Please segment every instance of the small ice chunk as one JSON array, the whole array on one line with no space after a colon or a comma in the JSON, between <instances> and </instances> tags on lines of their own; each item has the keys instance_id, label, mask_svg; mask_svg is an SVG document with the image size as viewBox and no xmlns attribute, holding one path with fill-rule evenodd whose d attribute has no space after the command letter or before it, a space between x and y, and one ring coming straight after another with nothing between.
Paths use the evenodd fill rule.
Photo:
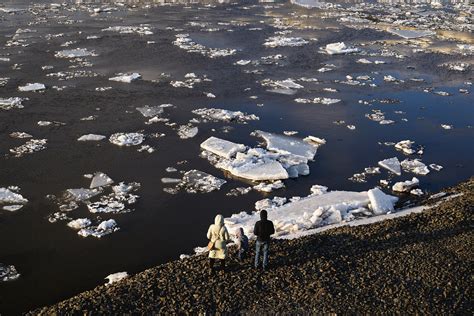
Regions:
<instances>
[{"instance_id":1,"label":"small ice chunk","mask_svg":"<svg viewBox=\"0 0 474 316\"><path fill-rule=\"evenodd\" d=\"M257 185L253 186L253 189L259 191L268 193L273 191L274 190L279 189L285 187L284 183L280 180L277 180L277 181L269 183L267 183L263 182Z\"/></svg>"},{"instance_id":2,"label":"small ice chunk","mask_svg":"<svg viewBox=\"0 0 474 316\"><path fill-rule=\"evenodd\" d=\"M378 188L375 188L368 191L368 195L370 202L370 207L374 214L377 215L385 214L394 210L394 204L399 198L387 195Z\"/></svg>"},{"instance_id":3,"label":"small ice chunk","mask_svg":"<svg viewBox=\"0 0 474 316\"><path fill-rule=\"evenodd\" d=\"M174 178L164 177L166 178L161 178L161 182L165 184L176 184L181 182L183 180L179 178Z\"/></svg>"},{"instance_id":4,"label":"small ice chunk","mask_svg":"<svg viewBox=\"0 0 474 316\"><path fill-rule=\"evenodd\" d=\"M427 166L418 159L412 159L414 160L406 159L401 162L401 166L405 172L411 172L420 175L426 175L430 172Z\"/></svg>"},{"instance_id":5,"label":"small ice chunk","mask_svg":"<svg viewBox=\"0 0 474 316\"><path fill-rule=\"evenodd\" d=\"M80 141L100 141L106 138L106 136L97 134L85 134L87 135L83 135L76 140Z\"/></svg>"},{"instance_id":6,"label":"small ice chunk","mask_svg":"<svg viewBox=\"0 0 474 316\"><path fill-rule=\"evenodd\" d=\"M15 97L12 97L8 98L0 98L0 109L3 110L8 110L16 108L19 109L24 108L23 104L21 103L25 100L28 100L25 98Z\"/></svg>"},{"instance_id":7,"label":"small ice chunk","mask_svg":"<svg viewBox=\"0 0 474 316\"><path fill-rule=\"evenodd\" d=\"M259 117L253 114L247 114L243 112L239 111L232 111L223 109L213 108L199 108L201 109L196 109L191 112L197 115L204 119L212 121L236 121L240 123L243 123L248 121L259 120Z\"/></svg>"},{"instance_id":8,"label":"small ice chunk","mask_svg":"<svg viewBox=\"0 0 474 316\"><path fill-rule=\"evenodd\" d=\"M391 33L399 36L406 39L411 39L423 37L431 36L437 33L434 32L429 30L404 30L400 29L388 28L387 31Z\"/></svg>"},{"instance_id":9,"label":"small ice chunk","mask_svg":"<svg viewBox=\"0 0 474 316\"><path fill-rule=\"evenodd\" d=\"M60 58L74 58L92 56L96 56L98 55L91 51L89 51L85 48L76 48L74 49L70 49L59 51L55 54L55 57Z\"/></svg>"},{"instance_id":10,"label":"small ice chunk","mask_svg":"<svg viewBox=\"0 0 474 316\"><path fill-rule=\"evenodd\" d=\"M116 145L121 146L135 146L140 144L144 141L145 137L143 134L139 133L116 133L112 135L111 135L109 139L110 142Z\"/></svg>"},{"instance_id":11,"label":"small ice chunk","mask_svg":"<svg viewBox=\"0 0 474 316\"><path fill-rule=\"evenodd\" d=\"M215 190L219 190L227 181L213 176L204 172L196 170L190 170L184 174L181 184L179 186L185 189L189 193L207 193L211 192Z\"/></svg>"},{"instance_id":12,"label":"small ice chunk","mask_svg":"<svg viewBox=\"0 0 474 316\"><path fill-rule=\"evenodd\" d=\"M79 230L87 227L91 225L92 223L90 219L86 218L78 218L80 219L73 220L68 223L67 226L73 229Z\"/></svg>"},{"instance_id":13,"label":"small ice chunk","mask_svg":"<svg viewBox=\"0 0 474 316\"><path fill-rule=\"evenodd\" d=\"M321 185L313 185L310 189L312 195L319 195L326 194L328 189L328 187Z\"/></svg>"},{"instance_id":14,"label":"small ice chunk","mask_svg":"<svg viewBox=\"0 0 474 316\"><path fill-rule=\"evenodd\" d=\"M89 199L101 193L101 190L97 189L91 189L80 188L76 189L67 189L66 193L67 193L72 200L79 201L84 201Z\"/></svg>"},{"instance_id":15,"label":"small ice chunk","mask_svg":"<svg viewBox=\"0 0 474 316\"><path fill-rule=\"evenodd\" d=\"M256 131L255 134L265 140L267 149L282 154L291 154L297 156L302 157L308 160L313 160L319 146L313 142L308 142L304 140L291 136L281 135L260 131Z\"/></svg>"},{"instance_id":16,"label":"small ice chunk","mask_svg":"<svg viewBox=\"0 0 474 316\"><path fill-rule=\"evenodd\" d=\"M18 279L20 276L16 269L13 265L7 265L0 263L0 281L4 282L11 281Z\"/></svg>"},{"instance_id":17,"label":"small ice chunk","mask_svg":"<svg viewBox=\"0 0 474 316\"><path fill-rule=\"evenodd\" d=\"M183 125L179 126L178 131L177 130L178 136L182 139L187 139L195 137L198 133L198 127L193 126L189 124L187 125Z\"/></svg>"},{"instance_id":18,"label":"small ice chunk","mask_svg":"<svg viewBox=\"0 0 474 316\"><path fill-rule=\"evenodd\" d=\"M130 83L133 81L135 81L141 78L141 75L138 73L120 74L120 73L115 76L108 79L111 81L122 82L126 83Z\"/></svg>"},{"instance_id":19,"label":"small ice chunk","mask_svg":"<svg viewBox=\"0 0 474 316\"><path fill-rule=\"evenodd\" d=\"M378 162L379 166L380 166L394 173L399 176L401 175L401 166L399 161L398 158L394 157L392 158L386 159Z\"/></svg>"},{"instance_id":20,"label":"small ice chunk","mask_svg":"<svg viewBox=\"0 0 474 316\"><path fill-rule=\"evenodd\" d=\"M3 206L2 209L8 211L12 212L20 210L25 205L6 205L8 206Z\"/></svg>"},{"instance_id":21,"label":"small ice chunk","mask_svg":"<svg viewBox=\"0 0 474 316\"><path fill-rule=\"evenodd\" d=\"M109 185L115 182L108 176L104 173L100 172L96 172L98 173L95 173L90 185L90 189L94 189L95 188Z\"/></svg>"},{"instance_id":22,"label":"small ice chunk","mask_svg":"<svg viewBox=\"0 0 474 316\"><path fill-rule=\"evenodd\" d=\"M435 164L430 164L429 166L432 170L439 171L443 169L443 166Z\"/></svg>"},{"instance_id":23,"label":"small ice chunk","mask_svg":"<svg viewBox=\"0 0 474 316\"><path fill-rule=\"evenodd\" d=\"M108 280L108 283L105 285L109 285L113 283L118 282L128 277L128 273L126 272L116 272L118 273L111 274L104 278Z\"/></svg>"},{"instance_id":24,"label":"small ice chunk","mask_svg":"<svg viewBox=\"0 0 474 316\"><path fill-rule=\"evenodd\" d=\"M453 129L453 125L445 124L441 124L441 127L446 130L450 130Z\"/></svg>"},{"instance_id":25,"label":"small ice chunk","mask_svg":"<svg viewBox=\"0 0 474 316\"><path fill-rule=\"evenodd\" d=\"M27 83L27 84L23 86L19 86L18 89L20 91L25 92L34 91L32 92L44 90L46 89L46 86L44 84L40 83Z\"/></svg>"},{"instance_id":26,"label":"small ice chunk","mask_svg":"<svg viewBox=\"0 0 474 316\"><path fill-rule=\"evenodd\" d=\"M273 36L275 37L270 37L265 40L264 46L269 47L275 48L276 47L294 47L301 46L305 45L309 43L308 41L300 37L291 37L277 36Z\"/></svg>"},{"instance_id":27,"label":"small ice chunk","mask_svg":"<svg viewBox=\"0 0 474 316\"><path fill-rule=\"evenodd\" d=\"M140 112L143 116L147 118L151 118L161 114L163 113L164 109L162 106L150 106L146 105L142 107L137 107L136 110Z\"/></svg>"},{"instance_id":28,"label":"small ice chunk","mask_svg":"<svg viewBox=\"0 0 474 316\"><path fill-rule=\"evenodd\" d=\"M83 228L77 233L81 236L85 237L92 236L97 238L101 238L107 235L117 231L120 229L117 225L116 221L113 219L108 219L110 220L103 221L96 227L92 226L85 228Z\"/></svg>"},{"instance_id":29,"label":"small ice chunk","mask_svg":"<svg viewBox=\"0 0 474 316\"><path fill-rule=\"evenodd\" d=\"M413 177L412 180L407 180L403 182L399 182L395 183L392 187L392 190L398 192L408 192L419 185L419 180L415 177Z\"/></svg>"},{"instance_id":30,"label":"small ice chunk","mask_svg":"<svg viewBox=\"0 0 474 316\"><path fill-rule=\"evenodd\" d=\"M424 193L421 189L417 188L418 189L412 189L410 192L410 194L420 196L424 195Z\"/></svg>"},{"instance_id":31,"label":"small ice chunk","mask_svg":"<svg viewBox=\"0 0 474 316\"><path fill-rule=\"evenodd\" d=\"M25 204L29 201L20 194L11 191L10 189L6 188L0 188L0 204Z\"/></svg>"},{"instance_id":32,"label":"small ice chunk","mask_svg":"<svg viewBox=\"0 0 474 316\"><path fill-rule=\"evenodd\" d=\"M212 153L221 157L229 159L239 152L243 152L246 150L246 146L242 144L235 143L212 136L205 141L200 145L201 148Z\"/></svg>"},{"instance_id":33,"label":"small ice chunk","mask_svg":"<svg viewBox=\"0 0 474 316\"><path fill-rule=\"evenodd\" d=\"M330 55L339 54L345 54L350 53L357 52L360 50L357 48L353 48L347 47L345 43L343 42L339 42L335 43L327 44L325 48L324 49L326 53Z\"/></svg>"}]
</instances>

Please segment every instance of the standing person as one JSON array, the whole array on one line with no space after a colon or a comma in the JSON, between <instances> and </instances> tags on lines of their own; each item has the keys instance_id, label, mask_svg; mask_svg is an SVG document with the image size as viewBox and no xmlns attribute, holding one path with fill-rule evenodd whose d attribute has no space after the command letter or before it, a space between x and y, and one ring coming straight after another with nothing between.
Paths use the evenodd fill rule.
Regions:
<instances>
[{"instance_id":1,"label":"standing person","mask_svg":"<svg viewBox=\"0 0 474 316\"><path fill-rule=\"evenodd\" d=\"M217 259L220 261L221 268L225 273L225 259L227 255L227 244L230 239L227 229L224 224L224 219L222 215L218 214L215 218L214 224L210 225L207 233L207 237L210 241L208 246L209 252L210 273L215 275L214 264Z\"/></svg>"},{"instance_id":2,"label":"standing person","mask_svg":"<svg viewBox=\"0 0 474 316\"><path fill-rule=\"evenodd\" d=\"M258 268L260 251L263 246L263 261L262 265L264 272L266 268L268 263L268 251L270 240L270 236L275 233L273 222L267 219L267 211L265 210L260 211L260 216L261 220L256 222L254 229L254 233L257 237L256 245L255 268Z\"/></svg>"},{"instance_id":3,"label":"standing person","mask_svg":"<svg viewBox=\"0 0 474 316\"><path fill-rule=\"evenodd\" d=\"M248 249L248 237L246 236L242 227L240 227L236 232L236 242L238 253L239 262L240 261L242 261Z\"/></svg>"}]
</instances>

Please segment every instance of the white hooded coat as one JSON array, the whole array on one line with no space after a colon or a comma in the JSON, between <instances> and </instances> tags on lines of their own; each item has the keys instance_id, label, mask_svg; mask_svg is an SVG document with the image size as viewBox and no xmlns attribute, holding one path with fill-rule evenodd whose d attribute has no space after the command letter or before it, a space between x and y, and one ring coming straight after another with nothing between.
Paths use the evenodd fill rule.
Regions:
<instances>
[{"instance_id":1,"label":"white hooded coat","mask_svg":"<svg viewBox=\"0 0 474 316\"><path fill-rule=\"evenodd\" d=\"M211 241L215 243L214 249L209 251L209 258L218 259L225 259L227 254L227 248L226 243L230 240L230 236L224 224L224 220L223 216L219 214L215 218L215 223L210 226L207 233L207 238ZM222 249L215 249L220 248Z\"/></svg>"}]
</instances>

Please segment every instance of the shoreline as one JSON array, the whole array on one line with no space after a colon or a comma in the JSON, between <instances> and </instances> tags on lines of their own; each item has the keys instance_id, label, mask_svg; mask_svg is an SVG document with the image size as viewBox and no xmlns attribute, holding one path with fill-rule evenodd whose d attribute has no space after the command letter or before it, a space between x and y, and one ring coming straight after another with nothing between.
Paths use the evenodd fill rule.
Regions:
<instances>
[{"instance_id":1,"label":"shoreline","mask_svg":"<svg viewBox=\"0 0 474 316\"><path fill-rule=\"evenodd\" d=\"M33 310L28 314L38 314L91 312L109 314L132 312L145 313L297 313L333 312L342 314L362 312L380 313L403 310L409 313L439 313L454 314L468 312L470 304L469 294L472 290L470 265L473 256L472 209L474 198L474 177L444 191L452 198L438 200L424 200L421 211L367 224L346 225L327 229L323 231L293 239L275 239L271 245L269 271L262 273L252 268L253 252L253 240L249 254L242 264L235 260L235 252L231 250L225 274L219 273L217 277L209 277L207 256L195 256L162 264L110 285L102 285L51 306Z\"/></svg>"}]
</instances>

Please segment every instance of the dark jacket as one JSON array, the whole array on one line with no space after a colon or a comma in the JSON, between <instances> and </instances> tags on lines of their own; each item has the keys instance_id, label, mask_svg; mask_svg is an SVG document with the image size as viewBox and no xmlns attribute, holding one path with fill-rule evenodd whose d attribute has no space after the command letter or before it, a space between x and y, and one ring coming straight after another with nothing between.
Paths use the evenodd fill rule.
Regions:
<instances>
[{"instance_id":1,"label":"dark jacket","mask_svg":"<svg viewBox=\"0 0 474 316\"><path fill-rule=\"evenodd\" d=\"M256 222L254 229L254 235L258 236L257 237L257 240L262 242L266 242L270 241L270 236L275 233L273 222L268 220L267 217L267 213L264 209L260 212L260 216L261 220Z\"/></svg>"},{"instance_id":2,"label":"dark jacket","mask_svg":"<svg viewBox=\"0 0 474 316\"><path fill-rule=\"evenodd\" d=\"M237 230L237 239L236 243L238 247L238 250L243 249L246 251L247 249L248 251L248 238L245 234L242 227Z\"/></svg>"}]
</instances>

